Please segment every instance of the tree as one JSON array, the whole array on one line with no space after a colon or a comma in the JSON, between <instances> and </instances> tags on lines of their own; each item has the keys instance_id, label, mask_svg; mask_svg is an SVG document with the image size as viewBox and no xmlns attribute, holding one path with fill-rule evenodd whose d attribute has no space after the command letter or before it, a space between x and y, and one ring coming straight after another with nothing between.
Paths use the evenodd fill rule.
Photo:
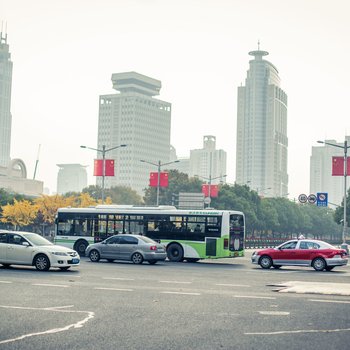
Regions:
<instances>
[{"instance_id":1,"label":"tree","mask_svg":"<svg viewBox=\"0 0 350 350\"><path fill-rule=\"evenodd\" d=\"M32 204L30 201L26 200L18 201L14 198L14 203L5 205L1 207L2 209L2 215L1 222L10 224L17 228L17 226L27 226L33 223L37 215L38 210L37 206Z\"/></svg>"}]
</instances>

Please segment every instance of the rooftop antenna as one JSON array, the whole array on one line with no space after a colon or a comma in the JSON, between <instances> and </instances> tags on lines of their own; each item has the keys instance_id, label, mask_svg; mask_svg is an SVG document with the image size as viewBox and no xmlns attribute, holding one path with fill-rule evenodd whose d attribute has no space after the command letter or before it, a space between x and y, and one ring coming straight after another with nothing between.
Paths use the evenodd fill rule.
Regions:
<instances>
[{"instance_id":1,"label":"rooftop antenna","mask_svg":"<svg viewBox=\"0 0 350 350\"><path fill-rule=\"evenodd\" d=\"M260 50L260 40L258 40L258 50Z\"/></svg>"},{"instance_id":2,"label":"rooftop antenna","mask_svg":"<svg viewBox=\"0 0 350 350\"><path fill-rule=\"evenodd\" d=\"M41 144L39 144L37 156L35 166L33 178L34 181L35 179L36 173L39 160L39 157Z\"/></svg>"}]
</instances>

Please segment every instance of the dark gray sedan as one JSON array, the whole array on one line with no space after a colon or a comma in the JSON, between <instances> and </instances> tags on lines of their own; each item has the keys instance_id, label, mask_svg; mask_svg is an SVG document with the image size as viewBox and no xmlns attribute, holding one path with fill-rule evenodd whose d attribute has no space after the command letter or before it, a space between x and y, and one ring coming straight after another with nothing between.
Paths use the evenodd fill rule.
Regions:
<instances>
[{"instance_id":1,"label":"dark gray sedan","mask_svg":"<svg viewBox=\"0 0 350 350\"><path fill-rule=\"evenodd\" d=\"M150 238L138 235L124 234L120 234L108 238L101 242L89 245L84 254L89 257L92 262L97 262L101 259L106 259L110 262L117 260L126 260L131 261L135 264L142 264L143 261L147 261L151 264L154 264L158 261L164 261L167 257L165 246L156 242Z\"/></svg>"}]
</instances>

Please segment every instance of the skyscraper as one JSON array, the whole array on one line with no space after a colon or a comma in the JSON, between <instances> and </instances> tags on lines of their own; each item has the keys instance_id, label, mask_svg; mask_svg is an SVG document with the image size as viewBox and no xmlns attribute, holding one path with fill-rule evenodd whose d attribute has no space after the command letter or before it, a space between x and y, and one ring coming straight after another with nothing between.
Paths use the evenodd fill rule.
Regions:
<instances>
[{"instance_id":1,"label":"skyscraper","mask_svg":"<svg viewBox=\"0 0 350 350\"><path fill-rule=\"evenodd\" d=\"M81 192L87 185L87 175L86 166L79 164L56 164L60 168L57 177L57 194L64 194L68 192Z\"/></svg>"},{"instance_id":2,"label":"skyscraper","mask_svg":"<svg viewBox=\"0 0 350 350\"><path fill-rule=\"evenodd\" d=\"M9 51L9 46L7 43L7 34L0 33L0 166L5 167L9 166L10 160L11 129L12 118L10 110L11 102L12 71L13 65L11 59L11 55Z\"/></svg>"},{"instance_id":3,"label":"skyscraper","mask_svg":"<svg viewBox=\"0 0 350 350\"><path fill-rule=\"evenodd\" d=\"M261 195L270 196L286 196L288 191L287 156L288 141L287 134L287 95L280 87L280 79L276 67L271 63L263 58L269 52L263 51L259 49L248 53L255 58L249 61L249 68L245 82L245 86L238 87L236 162L236 183L241 184L246 184Z\"/></svg>"},{"instance_id":4,"label":"skyscraper","mask_svg":"<svg viewBox=\"0 0 350 350\"><path fill-rule=\"evenodd\" d=\"M115 160L115 177L105 177L105 187L118 186L129 186L143 196L143 191L149 184L149 172L157 171L157 167L139 160L144 160L155 164L169 162L170 153L171 104L154 98L161 90L161 81L133 72L112 74L113 88L121 93L100 96L98 132L98 149L105 145L107 149L123 144L128 147L118 148L107 153L106 158ZM97 184L101 186L101 179L97 177Z\"/></svg>"}]
</instances>

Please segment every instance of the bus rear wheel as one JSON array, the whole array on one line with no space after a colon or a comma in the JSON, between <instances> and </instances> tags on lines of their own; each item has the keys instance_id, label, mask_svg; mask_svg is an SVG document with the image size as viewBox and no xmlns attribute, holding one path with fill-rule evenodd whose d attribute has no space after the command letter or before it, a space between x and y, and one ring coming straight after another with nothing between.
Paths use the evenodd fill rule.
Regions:
<instances>
[{"instance_id":1,"label":"bus rear wheel","mask_svg":"<svg viewBox=\"0 0 350 350\"><path fill-rule=\"evenodd\" d=\"M88 245L88 243L84 240L79 240L75 243L74 247L74 250L76 250L80 256L85 256L85 251Z\"/></svg>"},{"instance_id":2,"label":"bus rear wheel","mask_svg":"<svg viewBox=\"0 0 350 350\"><path fill-rule=\"evenodd\" d=\"M183 249L180 245L176 243L171 243L167 248L167 254L169 261L174 262L182 262L183 260Z\"/></svg>"}]
</instances>

